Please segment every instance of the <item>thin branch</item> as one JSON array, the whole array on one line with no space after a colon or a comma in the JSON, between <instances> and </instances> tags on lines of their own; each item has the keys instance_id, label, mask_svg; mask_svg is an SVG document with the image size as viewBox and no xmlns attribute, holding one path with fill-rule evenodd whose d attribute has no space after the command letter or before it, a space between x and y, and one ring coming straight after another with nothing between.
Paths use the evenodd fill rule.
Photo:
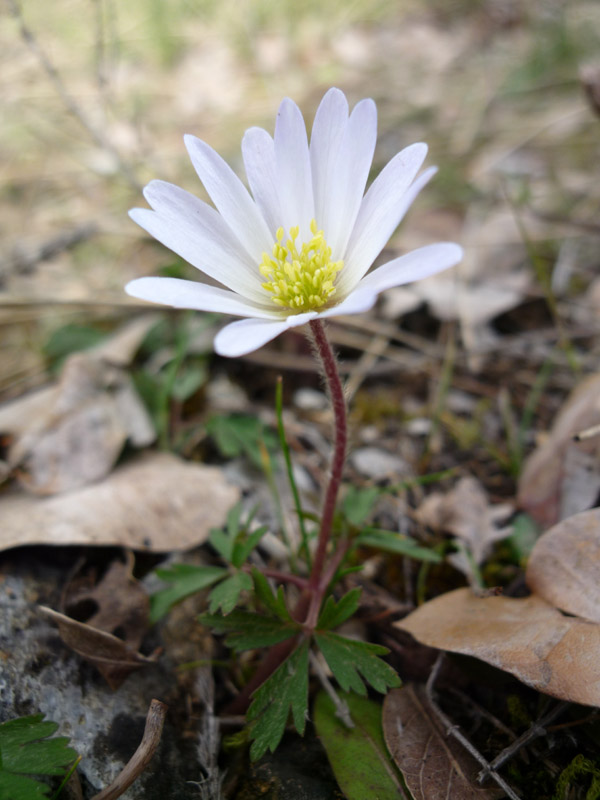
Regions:
<instances>
[{"instance_id":1,"label":"thin branch","mask_svg":"<svg viewBox=\"0 0 600 800\"><path fill-rule=\"evenodd\" d=\"M167 706L154 698L150 705L146 720L145 729L141 743L128 763L114 781L102 791L92 797L92 800L115 800L120 797L148 766L159 744L167 710Z\"/></svg>"},{"instance_id":2,"label":"thin branch","mask_svg":"<svg viewBox=\"0 0 600 800\"><path fill-rule=\"evenodd\" d=\"M496 771L493 766L487 760L461 732L458 726L451 721L437 704L434 698L433 688L438 676L445 657L443 651L438 657L431 672L426 685L426 695L430 706L446 730L446 735L451 736L459 742L483 768L479 776L480 782L483 777L488 776L500 786L511 800L522 800Z\"/></svg>"}]
</instances>

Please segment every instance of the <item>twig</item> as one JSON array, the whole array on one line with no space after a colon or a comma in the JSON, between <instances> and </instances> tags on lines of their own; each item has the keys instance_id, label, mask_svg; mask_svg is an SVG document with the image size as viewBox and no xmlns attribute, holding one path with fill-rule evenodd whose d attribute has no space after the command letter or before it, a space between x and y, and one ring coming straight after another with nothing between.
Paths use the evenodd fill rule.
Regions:
<instances>
[{"instance_id":1,"label":"twig","mask_svg":"<svg viewBox=\"0 0 600 800\"><path fill-rule=\"evenodd\" d=\"M20 272L27 275L40 262L52 259L63 251L68 249L94 236L100 230L95 222L86 222L70 230L63 231L55 236L27 250L23 250L18 246L13 249L12 255L0 261L0 280L12 272Z\"/></svg>"},{"instance_id":2,"label":"twig","mask_svg":"<svg viewBox=\"0 0 600 800\"><path fill-rule=\"evenodd\" d=\"M483 768L479 777L480 783L483 776L488 776L499 785L511 800L522 800L495 770L493 766L487 760L461 732L458 727L451 721L437 704L434 698L433 688L438 676L445 657L445 653L440 653L434 665L426 684L426 695L430 706L446 730L446 734L455 738Z\"/></svg>"},{"instance_id":3,"label":"twig","mask_svg":"<svg viewBox=\"0 0 600 800\"><path fill-rule=\"evenodd\" d=\"M495 770L511 758L523 747L535 739L546 734L546 726L567 709L570 704L566 702L562 701L555 706L545 715L534 723L530 728L517 739L502 751L490 764L491 769ZM479 779L481 783L482 776L480 774Z\"/></svg>"},{"instance_id":4,"label":"twig","mask_svg":"<svg viewBox=\"0 0 600 800\"><path fill-rule=\"evenodd\" d=\"M320 682L332 701L335 707L335 715L343 724L346 728L351 729L355 727L350 714L350 710L346 701L340 699L323 668L317 655L311 650L309 654L310 662Z\"/></svg>"},{"instance_id":5,"label":"twig","mask_svg":"<svg viewBox=\"0 0 600 800\"><path fill-rule=\"evenodd\" d=\"M107 152L115 161L120 171L132 187L137 191L141 191L141 185L132 171L109 140L92 124L67 90L59 73L42 48L33 33L25 23L20 6L16 0L7 0L8 7L10 12L18 24L21 37L40 65L54 86L66 109L80 124L90 136L96 145Z\"/></svg>"},{"instance_id":6,"label":"twig","mask_svg":"<svg viewBox=\"0 0 600 800\"><path fill-rule=\"evenodd\" d=\"M141 774L149 764L159 744L168 706L153 698L150 705L146 720L145 729L141 743L132 757L114 781L107 787L99 793L93 796L91 800L117 800Z\"/></svg>"}]
</instances>

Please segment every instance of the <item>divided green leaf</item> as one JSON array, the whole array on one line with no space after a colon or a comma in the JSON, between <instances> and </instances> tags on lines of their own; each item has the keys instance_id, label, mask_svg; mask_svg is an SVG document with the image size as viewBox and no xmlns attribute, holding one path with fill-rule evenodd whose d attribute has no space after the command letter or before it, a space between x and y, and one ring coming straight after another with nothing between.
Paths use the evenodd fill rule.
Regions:
<instances>
[{"instance_id":1,"label":"divided green leaf","mask_svg":"<svg viewBox=\"0 0 600 800\"><path fill-rule=\"evenodd\" d=\"M440 563L443 559L441 555L434 550L420 546L416 540L410 537L390 531L374 528L365 528L354 540L355 546L364 546L432 563Z\"/></svg>"},{"instance_id":2,"label":"divided green leaf","mask_svg":"<svg viewBox=\"0 0 600 800\"><path fill-rule=\"evenodd\" d=\"M352 690L361 695L365 696L367 692L363 679L379 692L386 693L389 688L401 686L401 682L395 670L378 656L388 654L388 649L382 646L353 640L330 632L323 633L315 632L315 640L336 679L344 691Z\"/></svg>"},{"instance_id":3,"label":"divided green leaf","mask_svg":"<svg viewBox=\"0 0 600 800\"><path fill-rule=\"evenodd\" d=\"M226 529L218 528L212 529L210 533L209 542L225 561L232 562L234 544L240 532L242 508L242 504L238 503L229 510L227 517Z\"/></svg>"},{"instance_id":4,"label":"divided green leaf","mask_svg":"<svg viewBox=\"0 0 600 800\"><path fill-rule=\"evenodd\" d=\"M209 612L214 615L220 608L223 615L228 615L234 609L238 602L240 596L243 591L250 591L253 587L252 578L247 573L239 572L220 582L210 593L209 598Z\"/></svg>"},{"instance_id":5,"label":"divided green leaf","mask_svg":"<svg viewBox=\"0 0 600 800\"><path fill-rule=\"evenodd\" d=\"M258 544L260 540L268 530L268 526L262 526L250 533L244 533L244 536L236 541L233 551L232 562L236 567L240 568L247 560L250 554Z\"/></svg>"},{"instance_id":6,"label":"divided green leaf","mask_svg":"<svg viewBox=\"0 0 600 800\"><path fill-rule=\"evenodd\" d=\"M8 721L0 725L0 797L12 800L35 800L48 796L51 787L29 776L59 776L65 773L66 767L77 759L77 753L68 746L69 739L65 737L51 738L58 728L56 723L49 721L43 721L43 714L37 714Z\"/></svg>"},{"instance_id":7,"label":"divided green leaf","mask_svg":"<svg viewBox=\"0 0 600 800\"><path fill-rule=\"evenodd\" d=\"M271 646L292 637L297 635L301 628L296 622L285 622L272 617L267 617L241 610L235 610L226 616L205 614L199 616L199 622L211 628L217 633L227 633L225 643L234 650L239 651Z\"/></svg>"},{"instance_id":8,"label":"divided green leaf","mask_svg":"<svg viewBox=\"0 0 600 800\"><path fill-rule=\"evenodd\" d=\"M250 533L248 531L258 506L253 509L244 523L241 522L242 506L239 502L228 512L226 530L216 528L211 531L209 542L225 560L238 568L242 566L267 530L267 526L263 526Z\"/></svg>"},{"instance_id":9,"label":"divided green leaf","mask_svg":"<svg viewBox=\"0 0 600 800\"><path fill-rule=\"evenodd\" d=\"M361 588L358 587L353 589L343 596L337 604L332 596L329 596L322 610L317 623L317 629L322 630L332 629L339 626L354 614L358 608L360 603Z\"/></svg>"},{"instance_id":10,"label":"divided green leaf","mask_svg":"<svg viewBox=\"0 0 600 800\"><path fill-rule=\"evenodd\" d=\"M283 735L290 711L297 731L303 736L308 712L308 682L309 642L305 640L253 694L253 701L248 711L248 720L252 722L250 734L253 741L250 751L251 760L258 760L268 749L274 752Z\"/></svg>"},{"instance_id":11,"label":"divided green leaf","mask_svg":"<svg viewBox=\"0 0 600 800\"><path fill-rule=\"evenodd\" d=\"M283 587L279 586L276 595L272 590L265 576L257 569L253 567L252 574L256 595L268 611L285 622L293 622L286 605L284 596Z\"/></svg>"},{"instance_id":12,"label":"divided green leaf","mask_svg":"<svg viewBox=\"0 0 600 800\"><path fill-rule=\"evenodd\" d=\"M228 570L221 567L187 565L189 564L176 564L166 569L157 569L156 574L162 580L171 584L170 587L160 590L151 597L150 620L155 622L162 618L170 609L173 605L187 597L213 584L228 575Z\"/></svg>"}]
</instances>

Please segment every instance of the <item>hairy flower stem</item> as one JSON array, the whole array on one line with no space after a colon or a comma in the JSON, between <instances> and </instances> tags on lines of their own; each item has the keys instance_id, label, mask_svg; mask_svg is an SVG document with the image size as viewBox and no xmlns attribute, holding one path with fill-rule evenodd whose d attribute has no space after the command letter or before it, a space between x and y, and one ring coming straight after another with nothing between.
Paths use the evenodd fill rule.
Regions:
<instances>
[{"instance_id":1,"label":"hairy flower stem","mask_svg":"<svg viewBox=\"0 0 600 800\"><path fill-rule=\"evenodd\" d=\"M350 546L347 540L341 541L326 567L327 549L329 543L337 498L341 482L348 438L346 404L343 388L335 357L325 333L323 323L318 319L309 322L316 350L322 365L334 412L334 451L331 467L331 473L323 504L318 542L310 574L304 586L292 616L304 625L306 631L314 630L326 589ZM252 692L260 686L291 653L298 641L294 638L280 643L271 648L253 676L243 689L227 708L227 714L244 713L249 703Z\"/></svg>"},{"instance_id":2,"label":"hairy flower stem","mask_svg":"<svg viewBox=\"0 0 600 800\"><path fill-rule=\"evenodd\" d=\"M305 623L308 628L314 628L324 593L327 587L322 580L327 554L327 548L330 538L337 497L341 482L348 438L346 404L344 392L335 357L324 330L324 326L322 320L313 320L309 323L316 350L320 358L334 413L334 451L331 467L331 473L323 504L318 542L307 587L311 595L310 603Z\"/></svg>"}]
</instances>

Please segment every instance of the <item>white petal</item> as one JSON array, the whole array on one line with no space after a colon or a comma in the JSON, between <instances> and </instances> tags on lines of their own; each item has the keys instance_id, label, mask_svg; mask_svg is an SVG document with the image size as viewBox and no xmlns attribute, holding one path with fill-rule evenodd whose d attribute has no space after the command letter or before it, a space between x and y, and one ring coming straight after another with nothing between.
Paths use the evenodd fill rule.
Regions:
<instances>
[{"instance_id":1,"label":"white petal","mask_svg":"<svg viewBox=\"0 0 600 800\"><path fill-rule=\"evenodd\" d=\"M347 249L344 269L340 276L340 291L347 292L365 274L385 245L419 192L436 171L432 167L412 183L427 153L427 146L421 143L406 147L389 162L371 186L363 199Z\"/></svg>"},{"instance_id":2,"label":"white petal","mask_svg":"<svg viewBox=\"0 0 600 800\"><path fill-rule=\"evenodd\" d=\"M326 201L326 222L322 224L328 244L332 249L332 256L335 261L343 258L360 208L375 148L377 132L377 111L373 100L367 99L358 103L351 115L339 148L335 169L335 178Z\"/></svg>"},{"instance_id":3,"label":"white petal","mask_svg":"<svg viewBox=\"0 0 600 800\"><path fill-rule=\"evenodd\" d=\"M244 301L235 293L198 282L166 277L145 277L129 282L125 287L125 291L131 296L144 300L174 307L241 316L268 319L280 319L281 315L274 311L257 307Z\"/></svg>"},{"instance_id":4,"label":"white petal","mask_svg":"<svg viewBox=\"0 0 600 800\"><path fill-rule=\"evenodd\" d=\"M263 129L255 127L246 131L242 141L242 152L249 185L256 203L262 214L273 236L274 244L276 231L281 224L282 216L279 195L274 145L272 137Z\"/></svg>"},{"instance_id":5,"label":"white petal","mask_svg":"<svg viewBox=\"0 0 600 800\"><path fill-rule=\"evenodd\" d=\"M327 202L337 177L336 167L339 150L348 120L348 104L344 94L338 89L332 88L324 96L317 110L312 129L310 145L310 153L315 209L315 218L319 227L326 231L326 236L329 236L329 220L327 212L332 206Z\"/></svg>"},{"instance_id":6,"label":"white petal","mask_svg":"<svg viewBox=\"0 0 600 800\"><path fill-rule=\"evenodd\" d=\"M261 320L247 319L231 323L223 328L216 336L214 342L215 351L220 355L230 357L241 356L258 349L292 326L287 320L279 322Z\"/></svg>"},{"instance_id":7,"label":"white petal","mask_svg":"<svg viewBox=\"0 0 600 800\"><path fill-rule=\"evenodd\" d=\"M377 291L373 290L368 287L361 288L360 283L340 304L320 313L319 317L324 318L336 316L357 314L365 312L372 308L377 299Z\"/></svg>"},{"instance_id":8,"label":"white petal","mask_svg":"<svg viewBox=\"0 0 600 800\"><path fill-rule=\"evenodd\" d=\"M146 209L135 208L129 212L130 217L156 239L204 273L236 292L258 303L264 300L264 291L260 286L260 275L256 267L256 278L250 273L247 261L240 260L234 252L227 251L226 247L209 239L198 222L188 216L181 215L176 217Z\"/></svg>"},{"instance_id":9,"label":"white petal","mask_svg":"<svg viewBox=\"0 0 600 800\"><path fill-rule=\"evenodd\" d=\"M277 117L274 140L278 182L282 213L282 219L280 223L288 233L290 228L296 226L300 226L300 241L310 239L310 222L315 217L310 159L305 125L300 111L294 102L287 98L281 104Z\"/></svg>"},{"instance_id":10,"label":"white petal","mask_svg":"<svg viewBox=\"0 0 600 800\"><path fill-rule=\"evenodd\" d=\"M204 142L191 135L186 135L184 138L190 157L198 175L216 207L226 222L253 259L260 263L263 252L270 251L273 241L266 223L244 185L224 160L210 147Z\"/></svg>"},{"instance_id":11,"label":"white petal","mask_svg":"<svg viewBox=\"0 0 600 800\"><path fill-rule=\"evenodd\" d=\"M245 286L246 293L258 300L264 299L260 287L261 279L256 264L239 242L221 216L215 209L179 187L163 181L156 180L150 182L144 189L144 197L161 218L169 218L164 233L172 240L174 236L174 228L184 228L186 238L192 236L193 244L187 246L187 257L161 238L160 240L206 274L237 292L239 285ZM140 222L136 209L131 217L144 227L148 214L142 214ZM185 242L180 235L177 240L185 247Z\"/></svg>"},{"instance_id":12,"label":"white petal","mask_svg":"<svg viewBox=\"0 0 600 800\"><path fill-rule=\"evenodd\" d=\"M463 258L463 249L456 244L447 242L429 245L406 254L379 267L362 279L358 285L358 289L379 293L390 288L402 285L431 276L457 264Z\"/></svg>"}]
</instances>

